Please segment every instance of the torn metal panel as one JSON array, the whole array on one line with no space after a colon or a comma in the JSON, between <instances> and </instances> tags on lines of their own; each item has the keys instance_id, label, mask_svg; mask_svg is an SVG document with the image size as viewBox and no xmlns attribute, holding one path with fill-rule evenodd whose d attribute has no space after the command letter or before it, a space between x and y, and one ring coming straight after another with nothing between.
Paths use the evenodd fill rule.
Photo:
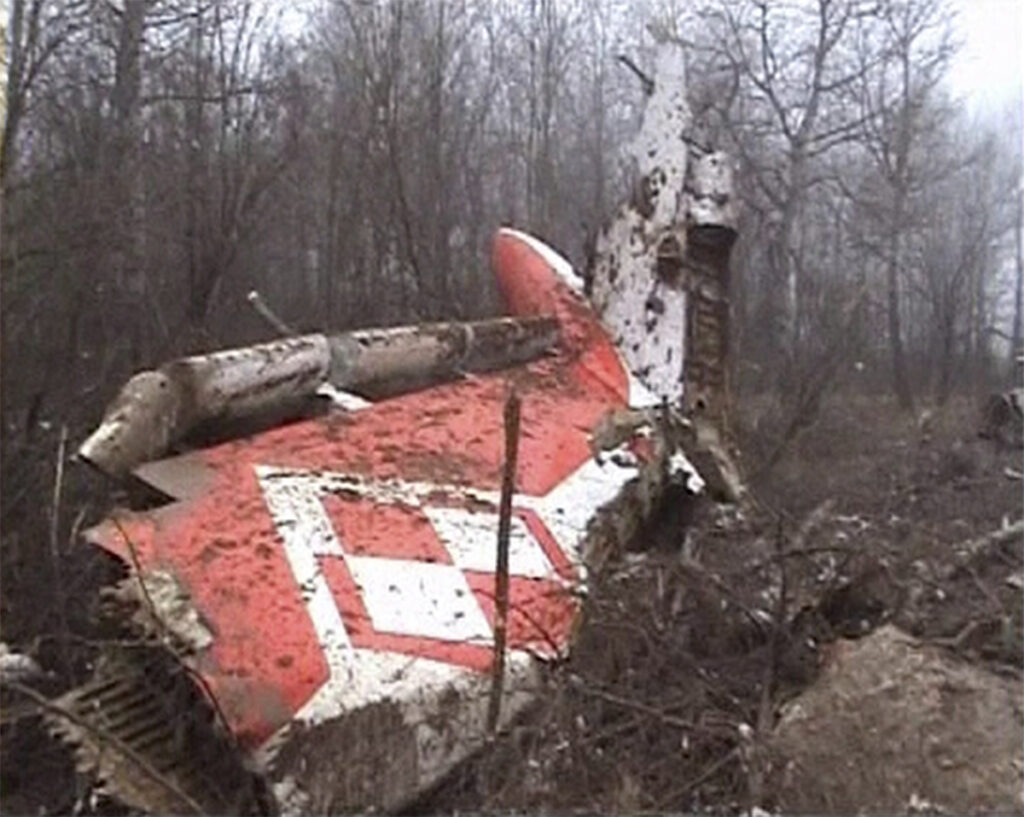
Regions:
<instances>
[{"instance_id":1,"label":"torn metal panel","mask_svg":"<svg viewBox=\"0 0 1024 817\"><path fill-rule=\"evenodd\" d=\"M142 811L171 814L266 814L269 803L261 781L245 768L232 740L217 726L215 713L174 658L160 649L141 647L105 656L91 682L61 696L45 716L51 732L73 748L79 770L94 775L100 782L98 790Z\"/></svg>"},{"instance_id":2,"label":"torn metal panel","mask_svg":"<svg viewBox=\"0 0 1024 817\"><path fill-rule=\"evenodd\" d=\"M391 812L401 810L459 762L479 750L487 741L486 717L491 681L485 674L449 673L449 679L420 686L420 694L407 696L403 701L384 700L352 711L351 716L313 725L296 723L272 764L281 771L275 775L274 792L284 814L315 814L374 810ZM503 728L534 701L540 686L538 664L522 654L511 656L507 669L507 688L503 695L499 728Z\"/></svg>"},{"instance_id":3,"label":"torn metal panel","mask_svg":"<svg viewBox=\"0 0 1024 817\"><path fill-rule=\"evenodd\" d=\"M495 549L503 452L502 407L510 383L522 397L522 429L510 544L510 608L505 717L510 717L531 700L539 661L564 655L570 643L588 556L623 543L652 509L668 478L676 446L652 410L631 426L609 436L602 431L633 403L636 387L616 348L586 303L564 280L567 263L534 239L503 229L495 238L491 260L510 313L557 322L560 342L552 355L499 374L484 374L374 403L360 411L328 413L146 466L136 473L179 501L144 513L123 513L91 532L92 539L150 576L173 575L160 618L184 617L190 633L198 620L214 638L187 658L222 710L230 730L281 796L296 808L344 810L399 805L416 796L484 741L493 642ZM198 487L188 488L188 474L202 475Z\"/></svg>"},{"instance_id":4,"label":"torn metal panel","mask_svg":"<svg viewBox=\"0 0 1024 817\"><path fill-rule=\"evenodd\" d=\"M267 412L279 414L310 399L327 382L338 389L394 388L406 382L431 382L467 372L482 372L535 359L557 341L557 325L549 318L542 316L531 319L500 318L472 323L451 323L361 331L328 336L316 334L176 360L156 370L135 374L108 409L99 428L81 445L79 456L111 475L122 477L141 464L166 455L172 446L200 426L248 418Z\"/></svg>"},{"instance_id":5,"label":"torn metal panel","mask_svg":"<svg viewBox=\"0 0 1024 817\"><path fill-rule=\"evenodd\" d=\"M190 655L200 653L213 643L213 633L193 604L188 592L170 572L158 569L139 574L134 572L104 594L108 603L121 606L127 613L127 618L140 633L169 637L179 654Z\"/></svg>"}]
</instances>

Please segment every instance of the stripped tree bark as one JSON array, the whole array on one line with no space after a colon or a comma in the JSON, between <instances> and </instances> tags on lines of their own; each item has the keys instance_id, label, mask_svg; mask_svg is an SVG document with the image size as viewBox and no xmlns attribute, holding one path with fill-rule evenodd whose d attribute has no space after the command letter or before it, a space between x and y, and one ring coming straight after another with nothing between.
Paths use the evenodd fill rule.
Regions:
<instances>
[{"instance_id":1,"label":"stripped tree bark","mask_svg":"<svg viewBox=\"0 0 1024 817\"><path fill-rule=\"evenodd\" d=\"M687 147L679 137L691 129L691 114L686 99L684 51L680 42L666 39L658 45L652 92L648 96L641 129L631 148L640 178L631 196L596 238L594 262L587 276L587 291L635 377L652 392L652 404L663 399L679 404L683 393L682 347L686 320L686 302L682 266L686 240L682 225L685 218L684 188L687 168Z\"/></svg>"}]
</instances>

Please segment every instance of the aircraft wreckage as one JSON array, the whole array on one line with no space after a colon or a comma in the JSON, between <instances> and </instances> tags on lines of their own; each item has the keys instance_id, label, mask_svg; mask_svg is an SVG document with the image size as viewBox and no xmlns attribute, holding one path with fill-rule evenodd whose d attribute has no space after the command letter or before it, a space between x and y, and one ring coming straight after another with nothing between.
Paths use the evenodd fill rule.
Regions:
<instances>
[{"instance_id":1,"label":"aircraft wreckage","mask_svg":"<svg viewBox=\"0 0 1024 817\"><path fill-rule=\"evenodd\" d=\"M735 234L730 172L725 156L693 148L680 45L664 42L635 150L642 183L597 238L585 284L561 256L533 236L503 228L493 238L490 261L508 316L487 321L284 338L261 345L181 359L130 379L78 456L121 482L144 485L163 500L145 511L117 510L86 537L124 562L128 574L106 601L144 636L137 647L109 648L88 683L58 698L49 724L113 796L140 810L177 813L326 812L398 809L414 800L525 708L540 689L540 667L570 649L588 564L633 537L673 481L735 500L740 484L725 448L728 256ZM505 420L512 406L521 417L511 450Z\"/></svg>"}]
</instances>

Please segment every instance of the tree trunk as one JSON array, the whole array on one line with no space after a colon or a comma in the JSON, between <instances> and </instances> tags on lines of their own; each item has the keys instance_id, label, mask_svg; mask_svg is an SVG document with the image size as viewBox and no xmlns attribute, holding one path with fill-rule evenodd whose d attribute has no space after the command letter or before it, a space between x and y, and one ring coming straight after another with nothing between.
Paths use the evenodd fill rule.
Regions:
<instances>
[{"instance_id":1,"label":"tree trunk","mask_svg":"<svg viewBox=\"0 0 1024 817\"><path fill-rule=\"evenodd\" d=\"M8 38L10 43L5 98L7 108L0 149L0 186L6 187L6 179L13 161L13 152L24 106L23 83L27 46L24 40L24 0L13 0L10 13ZM30 14L28 39L34 42L38 23L38 1Z\"/></svg>"},{"instance_id":2,"label":"tree trunk","mask_svg":"<svg viewBox=\"0 0 1024 817\"><path fill-rule=\"evenodd\" d=\"M106 160L106 170L110 175L112 189L116 191L116 225L113 267L117 290L126 297L123 302L126 312L122 319L122 326L129 334L131 364L135 366L147 354L150 323L145 315L147 286L144 259L143 231L144 223L144 195L138 119L141 84L141 55L147 8L147 0L126 0L121 18L115 62L115 77L110 99L114 122L114 133Z\"/></svg>"},{"instance_id":3,"label":"tree trunk","mask_svg":"<svg viewBox=\"0 0 1024 817\"><path fill-rule=\"evenodd\" d=\"M1014 310L1010 356L1010 378L1013 385L1019 385L1016 357L1022 353L1022 311L1024 311L1024 239L1022 235L1024 216L1024 187L1018 190L1015 220L1016 267L1015 275Z\"/></svg>"},{"instance_id":4,"label":"tree trunk","mask_svg":"<svg viewBox=\"0 0 1024 817\"><path fill-rule=\"evenodd\" d=\"M951 394L955 341L955 318L951 306L947 303L945 312L941 320L940 357L938 363L938 378L936 392L936 402L939 407L945 406Z\"/></svg>"},{"instance_id":5,"label":"tree trunk","mask_svg":"<svg viewBox=\"0 0 1024 817\"><path fill-rule=\"evenodd\" d=\"M902 410L909 412L914 411L914 398L906 365L902 334L899 285L899 269L901 261L901 233L905 228L905 220L910 168L911 131L910 64L909 54L905 51L901 56L902 70L902 96L898 140L896 148L895 165L891 180L893 191L893 207L887 271L887 291L888 323L894 393Z\"/></svg>"},{"instance_id":6,"label":"tree trunk","mask_svg":"<svg viewBox=\"0 0 1024 817\"><path fill-rule=\"evenodd\" d=\"M194 316L201 280L203 259L201 229L203 204L201 200L202 185L200 180L203 146L203 107L202 98L204 93L203 44L202 32L203 22L203 10L197 6L191 36L193 83L192 92L193 98L187 101L185 108L186 169L185 184L186 208L185 235L188 270L187 315L189 321L194 327L197 322Z\"/></svg>"},{"instance_id":7,"label":"tree trunk","mask_svg":"<svg viewBox=\"0 0 1024 817\"><path fill-rule=\"evenodd\" d=\"M910 385L903 344L902 333L898 273L898 237L894 237L887 272L887 285L888 329L891 358L893 390L901 409L910 412L914 409L913 393Z\"/></svg>"}]
</instances>

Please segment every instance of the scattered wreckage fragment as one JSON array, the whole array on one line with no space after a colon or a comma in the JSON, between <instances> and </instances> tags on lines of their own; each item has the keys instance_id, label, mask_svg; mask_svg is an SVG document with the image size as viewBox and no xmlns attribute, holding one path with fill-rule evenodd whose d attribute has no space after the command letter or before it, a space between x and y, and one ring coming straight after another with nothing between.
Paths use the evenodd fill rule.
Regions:
<instances>
[{"instance_id":1,"label":"scattered wreckage fragment","mask_svg":"<svg viewBox=\"0 0 1024 817\"><path fill-rule=\"evenodd\" d=\"M598 307L594 314L569 263L534 237L504 228L493 239L492 266L510 318L470 326L391 330L419 352L378 355L388 331L290 339L259 347L186 359L133 379L80 454L111 475L140 480L171 500L145 512L117 512L87 537L128 564L130 576L110 597L157 647L112 656L98 667L93 681L57 702L74 717L54 717L53 729L76 746L81 765L96 770L112 794L144 811L225 811L221 782L241 792L233 811L326 812L399 809L486 743L494 643L498 503L503 464L502 407L510 385L522 399L522 422L509 543L510 612L499 729L535 699L542 661L564 655L572 638L588 566L635 535L673 480L726 499L742 489L727 447L728 254L735 234L728 165L719 154L689 156L682 45L662 41L637 153L644 184L599 237L585 287ZM284 423L280 409L326 388L360 391L396 379L408 385L424 373L432 387ZM269 430L168 456L205 425L244 420L271 410L279 419ZM212 748L230 759L224 769L196 761ZM437 384L436 377L472 371L482 374Z\"/></svg>"},{"instance_id":2,"label":"scattered wreckage fragment","mask_svg":"<svg viewBox=\"0 0 1024 817\"><path fill-rule=\"evenodd\" d=\"M603 328L571 283L568 263L536 239L504 229L494 239L492 264L509 311L528 327L555 319L560 342L547 355L525 364L381 400L358 412L337 410L132 468L132 475L175 501L148 511L116 513L87 536L133 569L111 601L133 602L138 629L172 647L187 670L161 688L140 656L120 655L101 667L92 683L67 695L61 704L89 724L53 725L120 799L146 810L223 810L215 782L194 764L174 765L175 751L184 745L169 713L188 720L202 698L213 709L199 717L214 746L233 743L286 810L324 812L370 808L397 809L417 796L484 743L493 642L497 512L502 465L502 406L510 383L522 398L520 456L511 527L509 636L500 726L506 724L535 697L540 661L565 654L572 634L588 554L626 541L649 516L670 479L682 477L695 489L701 483L677 445L688 431L676 412L650 407ZM139 787L140 763L172 775L170 786ZM174 708L185 679L205 694ZM255 810L259 786L250 785L249 809Z\"/></svg>"}]
</instances>

